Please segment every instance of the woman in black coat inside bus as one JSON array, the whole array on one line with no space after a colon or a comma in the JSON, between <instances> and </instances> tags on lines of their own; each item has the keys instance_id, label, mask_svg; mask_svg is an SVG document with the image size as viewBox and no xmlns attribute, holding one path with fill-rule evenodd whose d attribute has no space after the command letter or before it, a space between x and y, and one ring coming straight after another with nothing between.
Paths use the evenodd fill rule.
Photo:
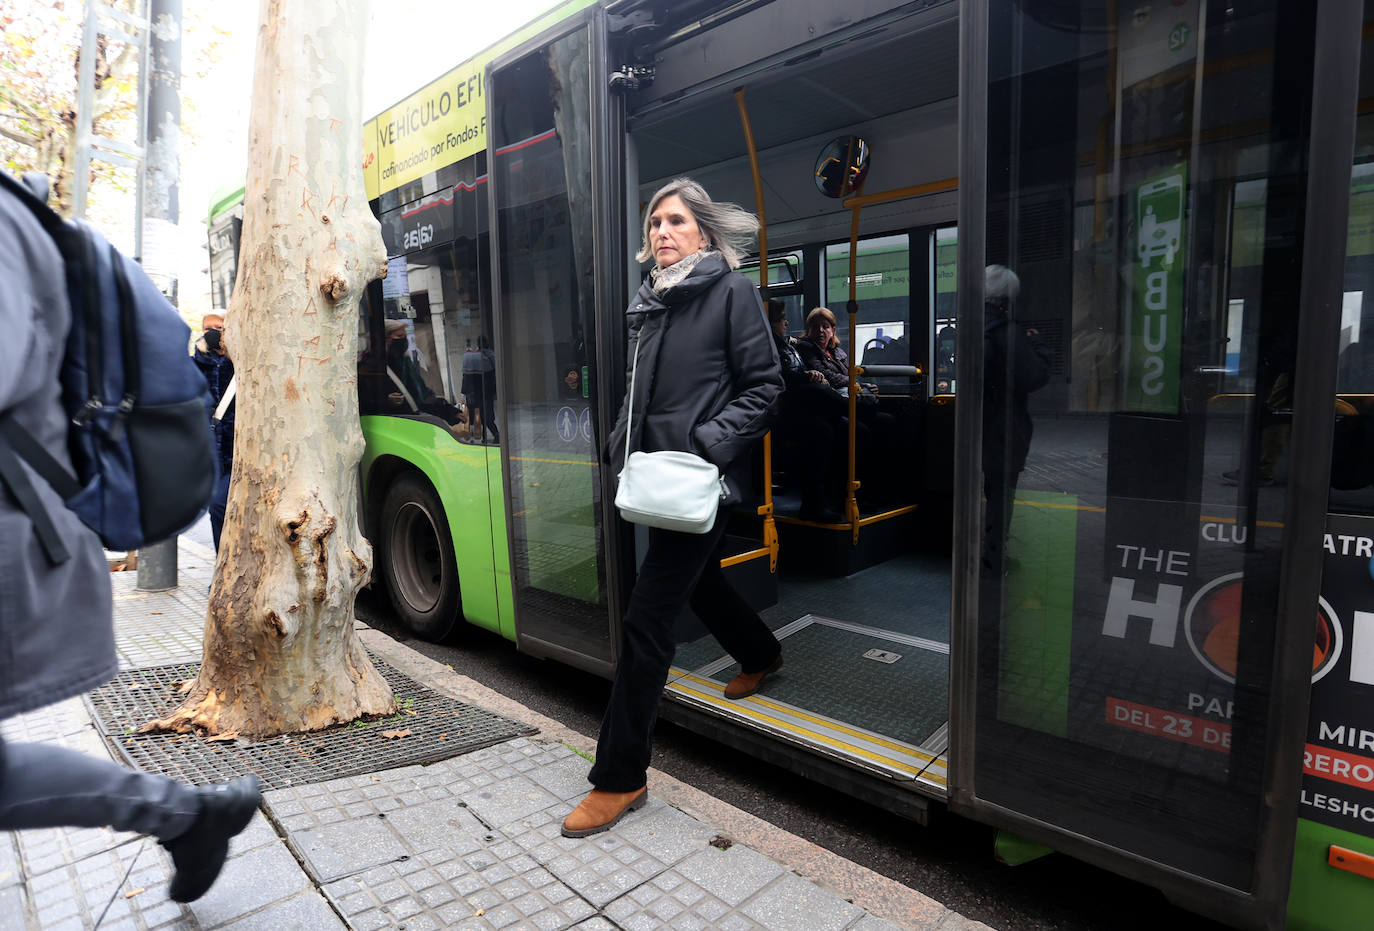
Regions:
<instances>
[{"instance_id":1,"label":"woman in black coat inside bus","mask_svg":"<svg viewBox=\"0 0 1374 931\"><path fill-rule=\"evenodd\" d=\"M696 182L680 177L659 190L648 204L639 261L653 259L656 264L627 309L628 357L638 357L634 382L634 423L628 425L625 402L607 445L606 460L618 470L623 467L627 428L631 450L680 450L700 455L718 466L729 490L713 529L701 535L649 528L648 548L624 618L616 676L589 778L595 788L562 824L563 835L579 838L605 830L645 802L652 729L674 651L673 622L687 603L743 671L726 686L725 697L738 700L756 692L763 677L782 666L781 647L771 631L725 579L719 565L729 506L740 502L749 483L750 448L771 426L783 387L776 351L755 285L736 272L743 246L757 231L757 219L736 205L714 202Z\"/></svg>"}]
</instances>

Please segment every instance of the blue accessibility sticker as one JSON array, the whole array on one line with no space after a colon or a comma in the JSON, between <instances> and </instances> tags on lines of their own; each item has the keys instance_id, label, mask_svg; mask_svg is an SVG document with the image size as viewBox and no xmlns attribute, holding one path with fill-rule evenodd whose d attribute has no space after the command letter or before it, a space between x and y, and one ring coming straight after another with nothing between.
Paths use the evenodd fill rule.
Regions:
<instances>
[{"instance_id":1,"label":"blue accessibility sticker","mask_svg":"<svg viewBox=\"0 0 1374 931\"><path fill-rule=\"evenodd\" d=\"M556 416L556 428L561 439L565 442L572 442L578 433L578 418L576 412L570 407L565 406L560 408Z\"/></svg>"}]
</instances>

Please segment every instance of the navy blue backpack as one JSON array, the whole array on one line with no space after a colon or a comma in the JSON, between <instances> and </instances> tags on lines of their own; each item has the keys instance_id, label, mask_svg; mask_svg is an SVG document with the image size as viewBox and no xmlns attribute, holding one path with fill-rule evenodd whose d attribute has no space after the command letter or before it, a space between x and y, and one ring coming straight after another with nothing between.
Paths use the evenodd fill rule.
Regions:
<instances>
[{"instance_id":1,"label":"navy blue backpack","mask_svg":"<svg viewBox=\"0 0 1374 931\"><path fill-rule=\"evenodd\" d=\"M29 464L99 536L107 549L130 550L171 537L195 522L204 511L217 475L210 428L211 396L205 381L188 352L190 329L138 264L122 254L86 223L64 220L45 205L45 180L20 182L0 170L0 196L12 196L26 203L54 240L64 259L72 319L61 368L62 402L70 420L68 439L75 477L10 416L0 413L0 476L32 520L48 559L59 564L70 555L24 475L16 475L12 452Z\"/></svg>"}]
</instances>

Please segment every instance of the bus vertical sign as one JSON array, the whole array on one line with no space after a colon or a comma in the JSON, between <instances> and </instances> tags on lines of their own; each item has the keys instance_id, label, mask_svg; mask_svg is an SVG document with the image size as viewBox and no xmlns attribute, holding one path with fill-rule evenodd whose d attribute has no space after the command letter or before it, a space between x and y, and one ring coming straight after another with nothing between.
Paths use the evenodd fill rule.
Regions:
<instances>
[{"instance_id":1,"label":"bus vertical sign","mask_svg":"<svg viewBox=\"0 0 1374 931\"><path fill-rule=\"evenodd\" d=\"M1134 197L1136 238L1133 259L1134 269L1125 408L1133 411L1159 413L1178 413L1180 394L1180 358L1185 245L1184 238L1184 210L1186 186L1186 167L1179 165L1144 182L1136 188Z\"/></svg>"}]
</instances>

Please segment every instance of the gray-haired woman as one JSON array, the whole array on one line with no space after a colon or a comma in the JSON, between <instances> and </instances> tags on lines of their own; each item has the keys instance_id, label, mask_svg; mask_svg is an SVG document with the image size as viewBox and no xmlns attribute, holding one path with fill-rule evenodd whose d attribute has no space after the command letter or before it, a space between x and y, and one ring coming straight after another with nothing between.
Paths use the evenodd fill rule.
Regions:
<instances>
[{"instance_id":1,"label":"gray-haired woman","mask_svg":"<svg viewBox=\"0 0 1374 931\"><path fill-rule=\"evenodd\" d=\"M748 449L770 428L783 387L777 354L755 285L735 272L748 239L757 232L757 219L736 205L713 202L697 182L681 177L664 186L650 199L638 259L656 263L627 310L630 357L638 353L634 387L634 424L626 424L626 400L607 444L606 461L621 467L627 429L632 450L676 450L693 452L718 465L730 491L722 506L740 502L750 482ZM646 555L624 618L615 681L600 732L596 761L588 777L595 788L563 822L562 834L577 838L604 831L646 801L646 779L657 707L674 652L673 622L687 603L743 671L726 686L725 697L738 700L754 693L764 676L782 666L781 647L771 631L725 579L718 564L729 513L722 509L712 530L700 535L650 528Z\"/></svg>"}]
</instances>

